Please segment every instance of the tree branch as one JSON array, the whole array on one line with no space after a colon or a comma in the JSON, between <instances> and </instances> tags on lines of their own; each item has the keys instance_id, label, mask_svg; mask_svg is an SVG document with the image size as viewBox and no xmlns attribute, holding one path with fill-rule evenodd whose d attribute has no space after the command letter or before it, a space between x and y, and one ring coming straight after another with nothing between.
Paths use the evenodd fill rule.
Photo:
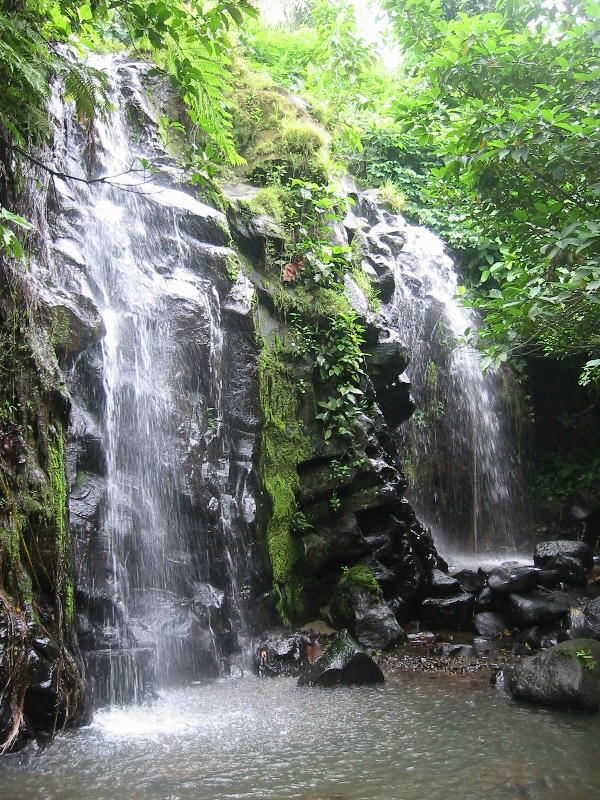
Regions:
<instances>
[{"instance_id":1,"label":"tree branch","mask_svg":"<svg viewBox=\"0 0 600 800\"><path fill-rule=\"evenodd\" d=\"M113 183L114 180L129 174L138 173L147 173L147 167L138 168L132 167L119 173L98 178L89 179L74 175L69 174L53 168L45 164L20 147L10 143L5 139L0 137L4 145L9 149L18 153L32 163L45 171L53 177L65 180L73 180L87 185L100 184L105 184L127 191L131 191L131 185L126 185L117 183ZM148 178L135 185L140 186L150 182L154 178Z\"/></svg>"}]
</instances>

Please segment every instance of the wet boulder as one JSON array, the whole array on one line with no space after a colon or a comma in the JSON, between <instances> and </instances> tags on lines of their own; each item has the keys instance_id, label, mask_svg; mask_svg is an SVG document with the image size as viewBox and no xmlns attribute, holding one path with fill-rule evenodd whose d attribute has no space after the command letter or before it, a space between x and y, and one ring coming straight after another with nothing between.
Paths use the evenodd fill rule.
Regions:
<instances>
[{"instance_id":1,"label":"wet boulder","mask_svg":"<svg viewBox=\"0 0 600 800\"><path fill-rule=\"evenodd\" d=\"M495 592L501 593L522 592L527 592L533 590L538 583L539 569L532 566L524 566L518 565L503 565L492 570L487 579L488 586Z\"/></svg>"},{"instance_id":2,"label":"wet boulder","mask_svg":"<svg viewBox=\"0 0 600 800\"><path fill-rule=\"evenodd\" d=\"M557 638L558 642L562 642L582 638L600 640L600 635L590 628L585 626L575 627L565 629L558 632Z\"/></svg>"},{"instance_id":3,"label":"wet boulder","mask_svg":"<svg viewBox=\"0 0 600 800\"><path fill-rule=\"evenodd\" d=\"M452 595L457 593L461 589L459 582L454 578L438 569L433 569L430 574L429 581L429 592L434 597L443 597Z\"/></svg>"},{"instance_id":4,"label":"wet boulder","mask_svg":"<svg viewBox=\"0 0 600 800\"><path fill-rule=\"evenodd\" d=\"M559 580L567 584L574 586L585 586L587 577L587 571L580 560L574 557L562 554L559 554L552 559L552 572L557 572Z\"/></svg>"},{"instance_id":5,"label":"wet boulder","mask_svg":"<svg viewBox=\"0 0 600 800\"><path fill-rule=\"evenodd\" d=\"M306 659L307 647L310 641L307 633L284 634L275 632L263 637L253 649L253 662L255 670L260 677L298 676L302 664Z\"/></svg>"},{"instance_id":6,"label":"wet boulder","mask_svg":"<svg viewBox=\"0 0 600 800\"><path fill-rule=\"evenodd\" d=\"M474 596L465 593L449 597L439 598L428 598L423 601L420 618L424 625L432 629L464 630L470 628L474 605Z\"/></svg>"},{"instance_id":7,"label":"wet boulder","mask_svg":"<svg viewBox=\"0 0 600 800\"><path fill-rule=\"evenodd\" d=\"M454 573L453 577L456 579L464 591L477 594L484 589L486 582L486 574L480 567L477 571L469 569L464 569Z\"/></svg>"},{"instance_id":8,"label":"wet boulder","mask_svg":"<svg viewBox=\"0 0 600 800\"><path fill-rule=\"evenodd\" d=\"M476 611L487 611L492 608L494 600L494 593L487 585L476 595L475 607Z\"/></svg>"},{"instance_id":9,"label":"wet boulder","mask_svg":"<svg viewBox=\"0 0 600 800\"><path fill-rule=\"evenodd\" d=\"M476 633L480 636L489 639L501 638L507 628L507 623L504 617L497 613L488 611L475 614L473 621L473 626Z\"/></svg>"},{"instance_id":10,"label":"wet boulder","mask_svg":"<svg viewBox=\"0 0 600 800\"><path fill-rule=\"evenodd\" d=\"M523 644L532 649L540 649L542 645L543 635L541 628L537 625L522 630L515 633L513 632L515 642Z\"/></svg>"},{"instance_id":11,"label":"wet boulder","mask_svg":"<svg viewBox=\"0 0 600 800\"><path fill-rule=\"evenodd\" d=\"M393 382L408 366L409 360L406 345L400 341L398 332L382 324L378 318L373 318L368 325L365 333L367 350L370 356L367 363L368 371L376 390Z\"/></svg>"},{"instance_id":12,"label":"wet boulder","mask_svg":"<svg viewBox=\"0 0 600 800\"><path fill-rule=\"evenodd\" d=\"M524 626L541 625L553 623L557 623L568 615L570 604L569 597L558 592L535 591L528 595L510 594L510 611L519 624Z\"/></svg>"},{"instance_id":13,"label":"wet boulder","mask_svg":"<svg viewBox=\"0 0 600 800\"><path fill-rule=\"evenodd\" d=\"M524 659L511 668L508 678L509 688L514 697L536 703L551 708L561 708L574 711L597 712L600 707L600 642L588 639L576 639L571 641L563 642L535 656Z\"/></svg>"},{"instance_id":14,"label":"wet boulder","mask_svg":"<svg viewBox=\"0 0 600 800\"><path fill-rule=\"evenodd\" d=\"M404 630L398 623L392 609L380 598L375 598L368 592L354 591L352 597L352 607L355 619L354 628L355 635L358 641L362 646L379 651L384 649L400 641L404 641L406 637Z\"/></svg>"},{"instance_id":15,"label":"wet boulder","mask_svg":"<svg viewBox=\"0 0 600 800\"><path fill-rule=\"evenodd\" d=\"M583 609L583 614L585 621L585 625L594 631L598 635L600 635L600 596L587 602Z\"/></svg>"},{"instance_id":16,"label":"wet boulder","mask_svg":"<svg viewBox=\"0 0 600 800\"><path fill-rule=\"evenodd\" d=\"M321 658L303 671L298 680L298 686L313 686L326 687L356 685L372 685L384 682L384 676L379 667L372 658L368 656L344 629L338 635Z\"/></svg>"},{"instance_id":17,"label":"wet boulder","mask_svg":"<svg viewBox=\"0 0 600 800\"><path fill-rule=\"evenodd\" d=\"M586 569L592 569L593 565L593 554L591 548L583 542L567 540L559 540L542 542L536 545L534 553L534 561L535 565L548 569L555 569L554 565L555 559L559 556L567 556L576 559L581 562Z\"/></svg>"}]
</instances>

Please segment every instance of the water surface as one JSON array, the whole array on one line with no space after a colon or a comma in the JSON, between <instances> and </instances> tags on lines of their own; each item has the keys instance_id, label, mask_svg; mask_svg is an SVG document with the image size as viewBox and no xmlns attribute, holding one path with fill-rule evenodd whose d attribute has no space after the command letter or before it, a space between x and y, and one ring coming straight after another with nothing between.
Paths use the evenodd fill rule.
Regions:
<instances>
[{"instance_id":1,"label":"water surface","mask_svg":"<svg viewBox=\"0 0 600 800\"><path fill-rule=\"evenodd\" d=\"M103 709L96 714L92 725L61 737L40 756L9 757L0 768L0 796L5 800L130 800L249 800L448 800L511 800L590 800L600 793L599 747L600 727L598 717L579 716L519 705L507 696L485 686L474 687L464 679L405 674L380 687L331 690L298 689L293 679L260 680L254 679L229 680L167 692L152 706Z\"/></svg>"}]
</instances>

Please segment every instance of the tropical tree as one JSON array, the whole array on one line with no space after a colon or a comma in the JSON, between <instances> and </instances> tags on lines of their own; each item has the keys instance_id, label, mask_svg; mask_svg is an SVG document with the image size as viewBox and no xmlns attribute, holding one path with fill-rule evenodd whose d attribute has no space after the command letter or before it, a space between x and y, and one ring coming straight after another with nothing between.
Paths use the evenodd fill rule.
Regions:
<instances>
[{"instance_id":1,"label":"tropical tree","mask_svg":"<svg viewBox=\"0 0 600 800\"><path fill-rule=\"evenodd\" d=\"M479 285L465 297L483 311L485 325L471 335L488 351L483 366L504 361L513 353L540 353L560 358L573 355L584 363L583 382L598 375L598 307L600 235L598 218L600 122L598 48L600 7L594 2L572 2L556 7L536 0L487 2L480 13L472 2L437 0L383 0L402 46L413 54L413 80L418 88L420 112L426 116L416 123L404 96L396 105L396 124L420 133L424 150L437 152L442 158L428 173L428 202L460 209L475 237Z\"/></svg>"}]
</instances>

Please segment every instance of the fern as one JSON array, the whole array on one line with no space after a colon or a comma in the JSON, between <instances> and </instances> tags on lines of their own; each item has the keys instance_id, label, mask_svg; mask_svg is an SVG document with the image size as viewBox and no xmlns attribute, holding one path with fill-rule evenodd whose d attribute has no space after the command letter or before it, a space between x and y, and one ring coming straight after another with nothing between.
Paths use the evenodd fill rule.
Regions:
<instances>
[{"instance_id":1,"label":"fern","mask_svg":"<svg viewBox=\"0 0 600 800\"><path fill-rule=\"evenodd\" d=\"M112 106L109 95L109 86L106 76L101 72L79 62L71 62L65 61L62 66L63 93L66 100L74 102L78 118L81 123L91 123L98 114L104 118Z\"/></svg>"}]
</instances>

